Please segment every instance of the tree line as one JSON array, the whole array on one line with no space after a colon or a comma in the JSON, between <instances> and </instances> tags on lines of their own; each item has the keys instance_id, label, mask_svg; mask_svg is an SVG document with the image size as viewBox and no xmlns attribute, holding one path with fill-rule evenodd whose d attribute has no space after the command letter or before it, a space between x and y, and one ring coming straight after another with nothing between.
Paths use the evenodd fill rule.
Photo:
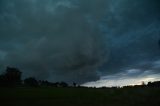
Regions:
<instances>
[{"instance_id":1,"label":"tree line","mask_svg":"<svg viewBox=\"0 0 160 106\"><path fill-rule=\"evenodd\" d=\"M18 68L8 67L7 67L5 71L1 76L0 74L0 87L4 87L2 86L7 87L22 86L38 87L48 86L53 87L69 87L69 85L65 82L55 82L55 83L47 81L48 80L37 80L36 78L32 77L24 78L26 79L22 80L22 73ZM77 85L74 81L72 86L74 87L78 86Z\"/></svg>"},{"instance_id":2,"label":"tree line","mask_svg":"<svg viewBox=\"0 0 160 106\"><path fill-rule=\"evenodd\" d=\"M4 73L0 75L0 87L9 87L22 86L37 87L80 87L80 86L76 84L78 83L72 82L74 83L70 86L65 82L55 82L55 83L47 81L48 80L37 80L36 78L32 77L24 78L26 79L22 80L22 73L18 68L8 67L7 67ZM156 81L154 82L148 82L148 84L144 84L144 83L141 85L129 86L125 86L122 88L129 87L156 87L160 88L160 81ZM103 87L101 88L105 88L107 87ZM114 88L113 86L112 88Z\"/></svg>"}]
</instances>

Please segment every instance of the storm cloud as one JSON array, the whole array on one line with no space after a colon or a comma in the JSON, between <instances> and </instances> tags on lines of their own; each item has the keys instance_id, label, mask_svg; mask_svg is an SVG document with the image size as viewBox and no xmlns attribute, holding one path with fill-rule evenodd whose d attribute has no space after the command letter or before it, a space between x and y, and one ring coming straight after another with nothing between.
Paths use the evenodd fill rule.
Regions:
<instances>
[{"instance_id":1,"label":"storm cloud","mask_svg":"<svg viewBox=\"0 0 160 106\"><path fill-rule=\"evenodd\" d=\"M102 6L104 1L100 2L89 2L79 1L75 2L68 0L17 0L9 1L11 0L1 0L0 17L0 35L1 33L0 40L1 44L0 48L1 58L0 57L2 66L8 65L11 66L18 67L23 70L24 75L34 76L40 79L48 79L54 81L71 81L82 82L86 81L97 80L99 77L96 72L98 67L102 65L107 59L108 53L106 38L100 30L99 23L102 18L105 8ZM94 9L96 5L99 9L95 11ZM87 6L90 4L90 7ZM96 4L99 3L99 5Z\"/></svg>"},{"instance_id":2,"label":"storm cloud","mask_svg":"<svg viewBox=\"0 0 160 106\"><path fill-rule=\"evenodd\" d=\"M11 0L0 0L0 61L1 72L7 66L19 67L24 72L24 77L31 76L41 79L45 79L53 81L64 81L71 82L75 81L81 83L98 80L108 75L121 75L118 73L126 73L129 77L147 72L145 71L151 69L150 73L159 73L159 67L156 63L160 60L160 48L158 44L160 37L160 17L159 13L160 9L160 4L159 0L92 0ZM125 71L127 70L135 70L133 69L141 70L132 74Z\"/></svg>"}]
</instances>

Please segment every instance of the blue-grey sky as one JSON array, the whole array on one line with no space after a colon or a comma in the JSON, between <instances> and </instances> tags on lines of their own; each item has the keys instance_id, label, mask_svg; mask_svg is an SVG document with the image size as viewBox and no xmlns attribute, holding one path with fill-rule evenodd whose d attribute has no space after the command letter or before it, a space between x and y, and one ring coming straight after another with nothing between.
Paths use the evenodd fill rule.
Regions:
<instances>
[{"instance_id":1,"label":"blue-grey sky","mask_svg":"<svg viewBox=\"0 0 160 106\"><path fill-rule=\"evenodd\" d=\"M145 81L152 80L157 80L160 73L160 45L158 45L160 38L160 0L0 0L0 71L3 72L6 66L19 67L23 73L23 77L34 76L38 79L44 79L52 81L60 81L84 83L87 86L121 85L130 84L136 84L143 80Z\"/></svg>"}]
</instances>

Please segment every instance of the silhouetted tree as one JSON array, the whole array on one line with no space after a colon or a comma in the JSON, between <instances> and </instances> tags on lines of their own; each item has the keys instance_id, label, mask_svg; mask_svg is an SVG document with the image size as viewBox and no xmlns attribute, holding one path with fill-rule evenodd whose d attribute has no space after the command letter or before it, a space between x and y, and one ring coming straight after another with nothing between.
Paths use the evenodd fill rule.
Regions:
<instances>
[{"instance_id":1,"label":"silhouetted tree","mask_svg":"<svg viewBox=\"0 0 160 106\"><path fill-rule=\"evenodd\" d=\"M160 87L160 81L157 81L153 82L148 82L147 86L150 87Z\"/></svg>"},{"instance_id":2,"label":"silhouetted tree","mask_svg":"<svg viewBox=\"0 0 160 106\"><path fill-rule=\"evenodd\" d=\"M39 85L42 86L48 86L49 84L49 82L44 80L39 80Z\"/></svg>"},{"instance_id":3,"label":"silhouetted tree","mask_svg":"<svg viewBox=\"0 0 160 106\"><path fill-rule=\"evenodd\" d=\"M60 87L60 83L58 82L56 82L55 85L56 87Z\"/></svg>"},{"instance_id":4,"label":"silhouetted tree","mask_svg":"<svg viewBox=\"0 0 160 106\"><path fill-rule=\"evenodd\" d=\"M77 83L73 82L73 87L76 87L77 85Z\"/></svg>"},{"instance_id":5,"label":"silhouetted tree","mask_svg":"<svg viewBox=\"0 0 160 106\"><path fill-rule=\"evenodd\" d=\"M60 87L68 87L68 84L64 82L60 82L62 83L59 83Z\"/></svg>"},{"instance_id":6,"label":"silhouetted tree","mask_svg":"<svg viewBox=\"0 0 160 106\"><path fill-rule=\"evenodd\" d=\"M144 86L146 85L144 81L143 80L141 85Z\"/></svg>"},{"instance_id":7,"label":"silhouetted tree","mask_svg":"<svg viewBox=\"0 0 160 106\"><path fill-rule=\"evenodd\" d=\"M57 83L53 83L46 80L39 80L39 85L42 86L57 87L58 87Z\"/></svg>"},{"instance_id":8,"label":"silhouetted tree","mask_svg":"<svg viewBox=\"0 0 160 106\"><path fill-rule=\"evenodd\" d=\"M4 86L5 84L5 79L4 75L0 75L0 86Z\"/></svg>"},{"instance_id":9,"label":"silhouetted tree","mask_svg":"<svg viewBox=\"0 0 160 106\"><path fill-rule=\"evenodd\" d=\"M29 77L29 78L24 79L24 85L33 87L37 87L39 85L38 81L34 78L33 77Z\"/></svg>"},{"instance_id":10,"label":"silhouetted tree","mask_svg":"<svg viewBox=\"0 0 160 106\"><path fill-rule=\"evenodd\" d=\"M21 75L22 73L18 70L20 69L9 67L7 67L6 72L2 75L0 77L0 85L3 86L17 86L22 84Z\"/></svg>"}]
</instances>

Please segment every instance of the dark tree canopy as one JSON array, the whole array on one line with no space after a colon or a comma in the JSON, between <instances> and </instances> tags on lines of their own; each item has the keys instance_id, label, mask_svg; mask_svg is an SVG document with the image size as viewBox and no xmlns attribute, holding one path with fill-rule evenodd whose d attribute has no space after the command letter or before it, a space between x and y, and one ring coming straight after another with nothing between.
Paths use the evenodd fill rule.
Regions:
<instances>
[{"instance_id":1,"label":"dark tree canopy","mask_svg":"<svg viewBox=\"0 0 160 106\"><path fill-rule=\"evenodd\" d=\"M24 79L24 85L28 86L35 87L39 85L38 81L33 77L29 77L29 78Z\"/></svg>"},{"instance_id":2,"label":"dark tree canopy","mask_svg":"<svg viewBox=\"0 0 160 106\"><path fill-rule=\"evenodd\" d=\"M16 68L11 67L7 67L5 73L1 75L0 76L0 85L3 86L12 86L21 85L22 84L21 75L22 74L20 70Z\"/></svg>"}]
</instances>

